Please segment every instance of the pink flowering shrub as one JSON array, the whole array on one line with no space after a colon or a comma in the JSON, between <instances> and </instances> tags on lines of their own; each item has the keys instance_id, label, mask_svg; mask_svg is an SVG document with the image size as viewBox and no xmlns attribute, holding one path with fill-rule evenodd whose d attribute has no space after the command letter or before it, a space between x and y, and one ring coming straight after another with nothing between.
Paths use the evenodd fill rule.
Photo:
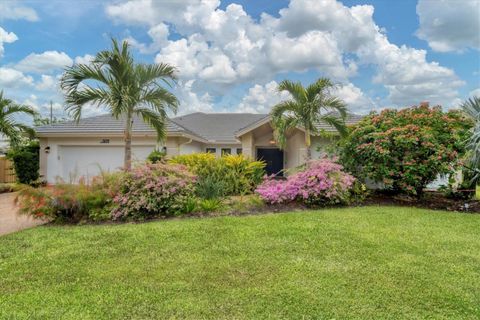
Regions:
<instances>
[{"instance_id":1,"label":"pink flowering shrub","mask_svg":"<svg viewBox=\"0 0 480 320\"><path fill-rule=\"evenodd\" d=\"M192 197L194 192L195 176L188 171L185 166L160 163L150 164L135 168L131 171L125 174L118 192L113 201L115 206L112 212L112 219L143 219L158 215L165 215L169 216L181 214L187 200Z\"/></svg>"},{"instance_id":2,"label":"pink flowering shrub","mask_svg":"<svg viewBox=\"0 0 480 320\"><path fill-rule=\"evenodd\" d=\"M268 178L255 190L265 202L272 204L299 201L309 205L324 205L345 203L349 200L350 194L355 178L344 172L342 166L329 159L324 159L310 162L305 170L292 175L285 180L275 180Z\"/></svg>"}]
</instances>

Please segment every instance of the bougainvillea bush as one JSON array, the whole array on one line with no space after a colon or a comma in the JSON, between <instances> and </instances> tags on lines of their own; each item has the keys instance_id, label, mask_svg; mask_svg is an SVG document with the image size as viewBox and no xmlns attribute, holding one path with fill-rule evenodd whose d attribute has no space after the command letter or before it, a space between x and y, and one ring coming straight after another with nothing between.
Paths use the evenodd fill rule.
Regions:
<instances>
[{"instance_id":1,"label":"bougainvillea bush","mask_svg":"<svg viewBox=\"0 0 480 320\"><path fill-rule=\"evenodd\" d=\"M472 124L461 111L442 112L441 107L429 107L427 103L422 105L400 110L384 110L380 114L372 113L351 129L350 135L342 141L340 147L340 160L343 165L358 178L368 179L383 184L385 188L394 192L402 192L420 196L427 184L435 180L438 175L450 174L458 168L465 150L467 137Z\"/></svg>"},{"instance_id":2,"label":"bougainvillea bush","mask_svg":"<svg viewBox=\"0 0 480 320\"><path fill-rule=\"evenodd\" d=\"M315 205L327 205L348 203L355 178L349 174L345 173L342 166L329 158L310 162L304 170L289 176L286 180L276 180L273 178L267 178L263 183L259 185L256 191L265 202L271 204L285 203L294 201L298 201L310 206Z\"/></svg>"},{"instance_id":3,"label":"bougainvillea bush","mask_svg":"<svg viewBox=\"0 0 480 320\"><path fill-rule=\"evenodd\" d=\"M170 216L181 214L189 198L194 195L196 178L185 166L160 163L147 163L146 165L135 168L131 171L125 173L121 181L119 190L113 200L115 207L112 212L112 217L114 220L123 219L143 219L159 215Z\"/></svg>"}]
</instances>

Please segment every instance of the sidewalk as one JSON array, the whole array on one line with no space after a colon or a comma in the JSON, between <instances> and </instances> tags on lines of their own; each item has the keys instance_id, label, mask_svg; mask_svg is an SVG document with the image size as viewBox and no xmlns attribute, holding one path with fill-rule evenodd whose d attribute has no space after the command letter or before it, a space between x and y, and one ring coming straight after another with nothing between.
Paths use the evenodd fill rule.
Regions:
<instances>
[{"instance_id":1,"label":"sidewalk","mask_svg":"<svg viewBox=\"0 0 480 320\"><path fill-rule=\"evenodd\" d=\"M35 219L29 216L23 215L18 215L18 210L14 203L14 200L16 196L16 193L5 193L0 195L0 236L6 234L33 227L45 223L45 221Z\"/></svg>"}]
</instances>

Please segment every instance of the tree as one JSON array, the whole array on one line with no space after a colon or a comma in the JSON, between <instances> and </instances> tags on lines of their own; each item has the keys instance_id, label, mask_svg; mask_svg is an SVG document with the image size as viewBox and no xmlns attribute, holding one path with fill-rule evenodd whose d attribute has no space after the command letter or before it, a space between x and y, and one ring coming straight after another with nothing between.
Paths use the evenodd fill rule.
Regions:
<instances>
[{"instance_id":1,"label":"tree","mask_svg":"<svg viewBox=\"0 0 480 320\"><path fill-rule=\"evenodd\" d=\"M20 143L22 136L26 134L32 136L35 134L33 129L25 124L20 122L17 117L23 115L34 116L36 113L31 107L14 103L12 100L5 98L2 91L0 91L0 134L4 136L9 139L11 145L14 146Z\"/></svg>"},{"instance_id":2,"label":"tree","mask_svg":"<svg viewBox=\"0 0 480 320\"><path fill-rule=\"evenodd\" d=\"M468 116L473 120L474 124L473 131L469 138L468 145L469 150L470 148L471 155L469 168L471 168L474 172L473 176L473 180L477 181L480 177L480 97L475 96L465 101L461 106Z\"/></svg>"},{"instance_id":3,"label":"tree","mask_svg":"<svg viewBox=\"0 0 480 320\"><path fill-rule=\"evenodd\" d=\"M305 130L305 142L307 149L307 161L311 159L311 135L319 133L316 125L320 122L324 122L334 127L342 136L346 134L346 128L344 120L347 114L347 110L346 106L342 100L332 95L331 91L335 86L328 78L320 78L314 83L305 88L300 82L292 82L288 80L282 81L277 88L279 92L286 91L291 94L291 99L281 102L273 107L271 113L275 136L278 144L281 149L285 148L288 132L294 128L301 128Z\"/></svg>"},{"instance_id":4,"label":"tree","mask_svg":"<svg viewBox=\"0 0 480 320\"><path fill-rule=\"evenodd\" d=\"M367 116L350 130L349 135L340 142L340 160L344 166L358 178L368 179L383 184L384 188L395 193L404 193L421 196L426 185L433 181L440 175L447 175L452 173L461 165L462 156L466 150L466 142L472 123L463 112L456 110L443 113L440 107L429 107L427 103L420 106L400 110L390 109L383 110L380 114L374 113Z\"/></svg>"},{"instance_id":5,"label":"tree","mask_svg":"<svg viewBox=\"0 0 480 320\"><path fill-rule=\"evenodd\" d=\"M65 94L66 109L75 121L80 121L83 107L90 104L99 107L107 107L111 115L117 119L122 117L125 122L124 138L125 144L124 167L127 171L131 169L131 148L133 116L138 115L155 130L159 141L165 140L166 134L167 109L176 112L178 107L178 99L160 84L165 84L170 86L175 79L176 68L165 63L153 64L135 63L130 51L128 41L123 41L121 47L116 39L112 39L112 48L98 53L90 64L77 64L67 68L61 79L61 87Z\"/></svg>"}]
</instances>

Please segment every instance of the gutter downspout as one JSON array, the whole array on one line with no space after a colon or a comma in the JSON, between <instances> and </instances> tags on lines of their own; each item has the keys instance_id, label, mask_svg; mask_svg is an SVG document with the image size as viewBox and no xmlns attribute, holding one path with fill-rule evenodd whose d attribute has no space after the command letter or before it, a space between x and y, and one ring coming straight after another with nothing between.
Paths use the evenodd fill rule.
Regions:
<instances>
[{"instance_id":1,"label":"gutter downspout","mask_svg":"<svg viewBox=\"0 0 480 320\"><path fill-rule=\"evenodd\" d=\"M190 144L193 140L191 137L188 141L183 143L179 144L178 149L178 155L180 155L181 147L181 146L185 145Z\"/></svg>"}]
</instances>

